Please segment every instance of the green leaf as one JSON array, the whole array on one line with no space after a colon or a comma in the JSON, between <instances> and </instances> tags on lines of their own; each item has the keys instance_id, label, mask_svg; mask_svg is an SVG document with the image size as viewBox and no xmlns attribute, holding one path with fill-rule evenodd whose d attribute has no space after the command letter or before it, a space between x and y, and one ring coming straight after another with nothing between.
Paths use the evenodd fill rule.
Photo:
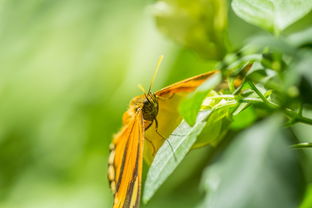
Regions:
<instances>
[{"instance_id":1,"label":"green leaf","mask_svg":"<svg viewBox=\"0 0 312 208\"><path fill-rule=\"evenodd\" d=\"M311 84L312 86L312 75L311 71L312 61L312 55L311 51L306 50L306 51L301 53L300 60L299 60L295 63L293 67L297 72L299 74L306 78L310 85Z\"/></svg>"},{"instance_id":2,"label":"green leaf","mask_svg":"<svg viewBox=\"0 0 312 208\"><path fill-rule=\"evenodd\" d=\"M161 32L162 32L177 42L184 46L192 49L199 53L203 57L209 59L215 59L219 60L222 59L227 50L227 41L226 37L227 23L227 4L225 0L204 0L206 1L198 0L162 0L153 5L153 13L156 19L157 25Z\"/></svg>"},{"instance_id":3,"label":"green leaf","mask_svg":"<svg viewBox=\"0 0 312 208\"><path fill-rule=\"evenodd\" d=\"M251 125L257 118L256 113L255 113L253 108L251 107L249 107L241 111L237 114L233 116L233 120L231 124L231 128L237 130L245 128ZM245 103L244 103L240 106L244 106L247 104Z\"/></svg>"},{"instance_id":4,"label":"green leaf","mask_svg":"<svg viewBox=\"0 0 312 208\"><path fill-rule=\"evenodd\" d=\"M312 8L312 1L310 0L255 0L252 1L248 0L232 0L232 7L235 13L240 17L246 21L250 23L272 32L278 33L286 28L290 25L298 20L308 13Z\"/></svg>"},{"instance_id":5,"label":"green leaf","mask_svg":"<svg viewBox=\"0 0 312 208\"><path fill-rule=\"evenodd\" d=\"M224 154L221 160L206 169L203 176L202 184L207 193L206 197L200 207L227 208L274 208L278 207L289 208L293 208L298 207L304 191L304 181L302 171L295 151L290 148L286 138L280 128L282 121L281 117L277 116L269 118L240 134L234 141Z\"/></svg>"},{"instance_id":6,"label":"green leaf","mask_svg":"<svg viewBox=\"0 0 312 208\"><path fill-rule=\"evenodd\" d=\"M311 208L312 206L312 184L310 184L308 189L307 190L305 197L302 204L301 204L300 208Z\"/></svg>"},{"instance_id":7,"label":"green leaf","mask_svg":"<svg viewBox=\"0 0 312 208\"><path fill-rule=\"evenodd\" d=\"M175 169L189 151L195 142L198 136L206 124L206 120L209 115L211 111L204 111L199 114L197 123L192 127L190 126L184 121L181 123L167 140L160 148L157 153L148 171L147 176L145 183L143 197L144 204L148 202L160 186Z\"/></svg>"},{"instance_id":8,"label":"green leaf","mask_svg":"<svg viewBox=\"0 0 312 208\"><path fill-rule=\"evenodd\" d=\"M203 101L206 97L208 93L210 90L215 88L221 81L221 74L217 73L210 78L206 81L199 87L189 96L184 100L181 103L179 107L179 111L181 115L189 125L193 126L195 123L197 116L198 112L200 111L201 105Z\"/></svg>"},{"instance_id":9,"label":"green leaf","mask_svg":"<svg viewBox=\"0 0 312 208\"><path fill-rule=\"evenodd\" d=\"M220 142L227 132L229 128L229 126L231 122L229 115L233 107L233 103L231 102L223 102L221 107L217 109L212 110L212 111L208 117L206 125L204 129L203 129L196 142L193 146L193 148L196 148L201 147L207 145L215 146Z\"/></svg>"},{"instance_id":10,"label":"green leaf","mask_svg":"<svg viewBox=\"0 0 312 208\"><path fill-rule=\"evenodd\" d=\"M263 50L269 48L270 50L270 52L278 52L283 54L287 54L295 57L297 56L297 52L295 48L283 39L267 35L257 35L259 36L254 36L254 37L248 40L248 45L244 48L247 49L254 49L262 51Z\"/></svg>"},{"instance_id":11,"label":"green leaf","mask_svg":"<svg viewBox=\"0 0 312 208\"><path fill-rule=\"evenodd\" d=\"M301 143L293 144L292 147L295 148L312 148L312 143L306 142L305 143Z\"/></svg>"},{"instance_id":12,"label":"green leaf","mask_svg":"<svg viewBox=\"0 0 312 208\"><path fill-rule=\"evenodd\" d=\"M298 47L311 44L312 42L312 27L310 27L306 29L293 34L292 34L287 38L290 43Z\"/></svg>"}]
</instances>

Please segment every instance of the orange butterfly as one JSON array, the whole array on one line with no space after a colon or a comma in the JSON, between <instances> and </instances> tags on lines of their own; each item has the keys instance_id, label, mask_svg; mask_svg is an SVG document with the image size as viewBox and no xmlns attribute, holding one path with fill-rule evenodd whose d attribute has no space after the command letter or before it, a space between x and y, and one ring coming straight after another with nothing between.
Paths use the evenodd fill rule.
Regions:
<instances>
[{"instance_id":1,"label":"orange butterfly","mask_svg":"<svg viewBox=\"0 0 312 208\"><path fill-rule=\"evenodd\" d=\"M150 164L156 152L164 141L181 121L182 119L179 115L177 108L179 103L184 96L193 91L206 80L219 71L212 71L179 82L171 85L154 93L151 92L151 86L148 92L136 97L131 100L128 111L123 114L123 128L115 135L110 148L110 154L108 164L108 177L112 191L114 194L114 203L113 208L138 208L140 203L140 198L142 175L143 157ZM157 65L155 75L157 72L162 56ZM154 75L152 82L156 76Z\"/></svg>"}]
</instances>

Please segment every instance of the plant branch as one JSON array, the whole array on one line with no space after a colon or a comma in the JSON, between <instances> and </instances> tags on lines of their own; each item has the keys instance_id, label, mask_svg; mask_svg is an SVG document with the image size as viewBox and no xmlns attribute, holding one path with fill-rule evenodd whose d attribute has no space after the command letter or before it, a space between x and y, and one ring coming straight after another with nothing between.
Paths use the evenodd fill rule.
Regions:
<instances>
[{"instance_id":1,"label":"plant branch","mask_svg":"<svg viewBox=\"0 0 312 208\"><path fill-rule=\"evenodd\" d=\"M260 99L258 98L242 98L238 96L230 95L226 95L212 96L207 98L210 99L232 99L236 101L237 102L243 102L253 104L266 104L266 106L270 109L277 110L277 109L281 110L281 111L292 119L292 122L298 122L305 123L311 125L312 125L312 119L305 117L301 114L301 111L299 111L299 113L287 108L285 109L281 108L279 105L272 102L266 99L264 95L256 88L252 82L253 87L251 88L256 89L255 92L259 95Z\"/></svg>"}]
</instances>

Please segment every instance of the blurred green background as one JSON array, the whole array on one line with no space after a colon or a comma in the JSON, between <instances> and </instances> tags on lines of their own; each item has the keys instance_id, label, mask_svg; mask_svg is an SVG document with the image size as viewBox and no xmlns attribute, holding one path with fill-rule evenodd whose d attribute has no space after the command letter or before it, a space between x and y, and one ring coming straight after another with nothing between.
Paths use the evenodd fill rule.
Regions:
<instances>
[{"instance_id":1,"label":"blurred green background","mask_svg":"<svg viewBox=\"0 0 312 208\"><path fill-rule=\"evenodd\" d=\"M134 0L129 1L95 0L84 1L80 0L30 0L24 1L0 0L0 62L1 68L0 81L0 208L20 208L93 207L110 207L112 203L112 195L108 187L106 175L108 147L112 137L120 128L122 114L127 108L129 100L141 92L136 86L139 82L148 87L158 56L164 54L165 58L155 84L155 90L168 84L208 70L213 66L202 60L195 54L179 47L158 32L151 14L149 5L153 2ZM157 208L163 203L170 205L169 199L176 203L176 199L160 190L160 198L148 206ZM176 205L189 207L183 200ZM188 176L180 170L182 179ZM203 154L200 150L192 154Z\"/></svg>"},{"instance_id":2,"label":"blurred green background","mask_svg":"<svg viewBox=\"0 0 312 208\"><path fill-rule=\"evenodd\" d=\"M210 70L215 67L215 62L207 62L194 52L186 49L162 35L156 26L151 6L155 1L132 0L126 1L100 0L29 0L25 1L9 0L0 0L0 114L0 208L72 208L96 208L111 207L113 198L106 179L108 147L113 135L121 126L122 115L132 97L141 93L137 86L138 82L148 87L159 55L165 56L155 83L154 90L188 77ZM165 183L146 207L150 208L185 207L194 207L205 195L199 186L202 171L207 164L209 148L202 148L191 152L173 174ZM229 12L229 31L232 47L239 47L247 36L261 30L246 23ZM295 127L306 139L310 134L311 128L299 126Z\"/></svg>"}]
</instances>

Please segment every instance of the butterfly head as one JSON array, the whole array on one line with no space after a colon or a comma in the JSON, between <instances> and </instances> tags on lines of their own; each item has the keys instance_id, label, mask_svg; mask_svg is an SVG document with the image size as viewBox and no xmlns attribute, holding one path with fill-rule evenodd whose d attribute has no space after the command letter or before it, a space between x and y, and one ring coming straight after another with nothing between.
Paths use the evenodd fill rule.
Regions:
<instances>
[{"instance_id":1,"label":"butterfly head","mask_svg":"<svg viewBox=\"0 0 312 208\"><path fill-rule=\"evenodd\" d=\"M155 120L158 113L159 108L157 98L155 94L149 92L148 94L145 94L145 98L143 102L142 112L144 120L152 121Z\"/></svg>"}]
</instances>

